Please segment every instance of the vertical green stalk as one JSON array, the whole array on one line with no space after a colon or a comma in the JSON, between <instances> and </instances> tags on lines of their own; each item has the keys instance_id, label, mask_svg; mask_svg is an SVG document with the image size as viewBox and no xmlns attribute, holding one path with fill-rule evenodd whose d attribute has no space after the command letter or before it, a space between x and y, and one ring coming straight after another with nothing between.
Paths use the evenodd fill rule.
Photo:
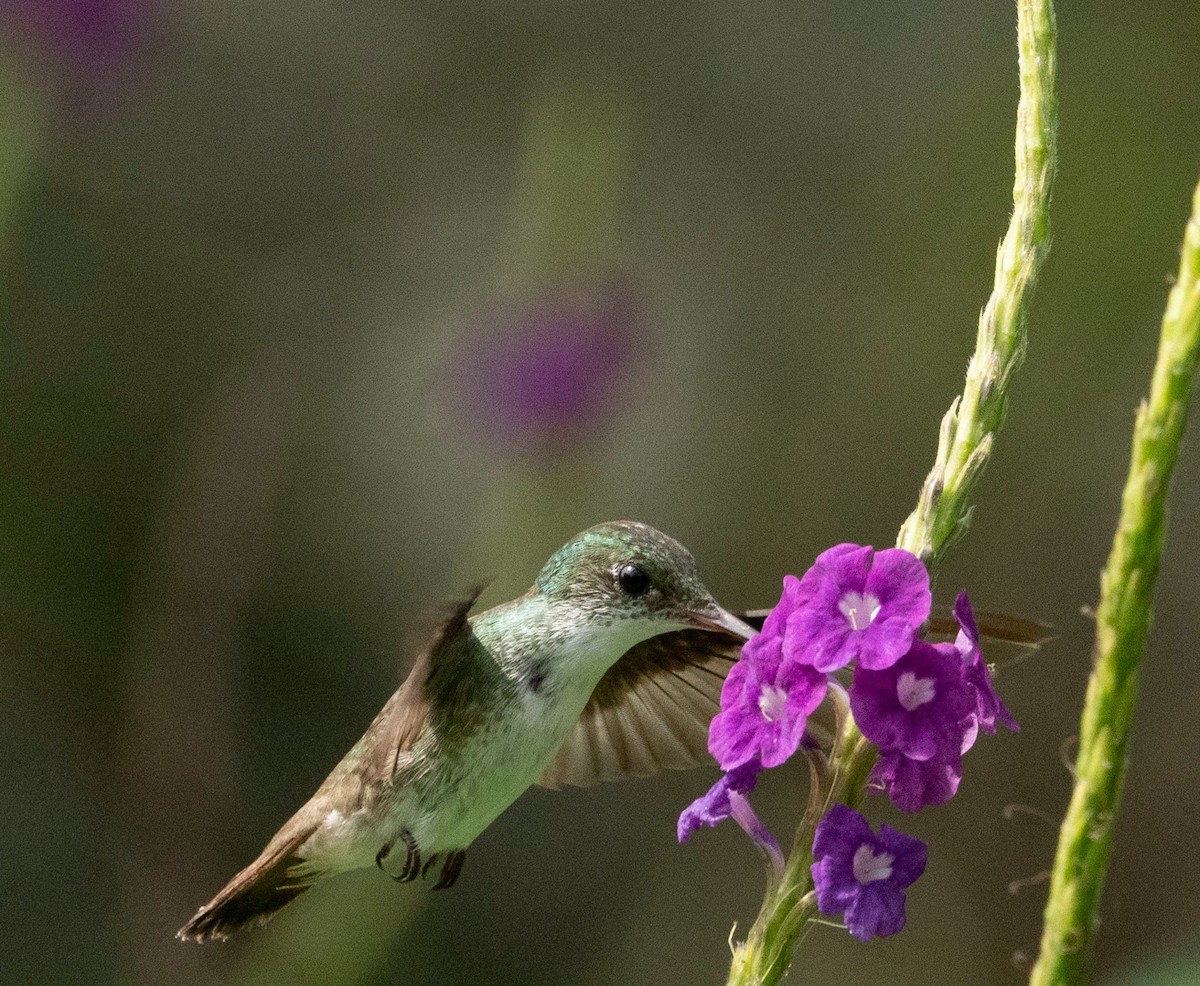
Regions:
<instances>
[{"instance_id":1,"label":"vertical green stalk","mask_svg":"<svg viewBox=\"0 0 1200 986\"><path fill-rule=\"evenodd\" d=\"M1152 593L1159 566L1165 527L1165 499L1184 430L1200 345L1200 189L1198 185L1184 237L1179 276L1167 302L1149 397L1138 409L1133 436L1131 461L1112 549L1102 575L1094 663L1082 716L1074 791L1060 831L1039 958L1031 976L1031 986L1061 986L1083 982L1111 847L1114 821L1120 803L1127 763L1126 748L1138 686L1138 672L1151 618Z\"/></svg>"},{"instance_id":2,"label":"vertical green stalk","mask_svg":"<svg viewBox=\"0 0 1200 986\"><path fill-rule=\"evenodd\" d=\"M44 130L44 108L33 87L5 72L5 67L0 61L0 264L4 264L9 248L9 236L37 161Z\"/></svg>"},{"instance_id":3,"label":"vertical green stalk","mask_svg":"<svg viewBox=\"0 0 1200 986\"><path fill-rule=\"evenodd\" d=\"M942 421L935 464L924 483L917 506L902 525L896 545L916 553L932 569L968 525L972 510L968 500L992 450L993 438L1004 422L1010 378L1023 360L1027 342L1026 316L1035 280L1050 248L1049 208L1056 161L1055 135L1057 108L1055 92L1056 30L1052 0L1020 0L1018 7L1018 41L1020 86L1015 145L1014 207L1009 227L998 249L993 290L980 316L975 351L970 360L962 395L953 402Z\"/></svg>"},{"instance_id":4,"label":"vertical green stalk","mask_svg":"<svg viewBox=\"0 0 1200 986\"><path fill-rule=\"evenodd\" d=\"M921 490L917 506L902 526L896 543L921 557L931 571L970 523L970 498L1005 416L1008 386L1027 349L1026 318L1033 286L1050 247L1049 211L1056 160L1056 99L1055 95L1056 29L1052 0L1017 0L1020 93L1015 138L1014 208L1009 227L998 249L993 290L980 316L975 351L969 363L964 389L942 420L935 463ZM735 946L728 986L765 986L778 982L787 971L795 945L803 937L816 910L811 879L811 850L815 826L830 805L839 802L854 806L860 802L878 751L860 735L849 716L842 716L838 736L821 780L821 789L800 823L783 877L768 886L760 912L745 941Z\"/></svg>"},{"instance_id":5,"label":"vertical green stalk","mask_svg":"<svg viewBox=\"0 0 1200 986\"><path fill-rule=\"evenodd\" d=\"M620 259L623 207L628 185L635 113L629 89L614 77L585 77L554 80L536 89L530 97L524 129L522 151L514 189L507 251L498 275L501 292L540 286L546 281L611 271Z\"/></svg>"}]
</instances>

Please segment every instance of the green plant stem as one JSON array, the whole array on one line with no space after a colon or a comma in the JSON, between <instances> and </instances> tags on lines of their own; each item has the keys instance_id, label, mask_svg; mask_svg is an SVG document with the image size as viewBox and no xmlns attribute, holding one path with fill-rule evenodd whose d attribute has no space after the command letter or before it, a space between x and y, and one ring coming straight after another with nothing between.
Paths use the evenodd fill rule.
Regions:
<instances>
[{"instance_id":1,"label":"green plant stem","mask_svg":"<svg viewBox=\"0 0 1200 986\"><path fill-rule=\"evenodd\" d=\"M1026 319L1035 279L1050 248L1049 208L1056 161L1055 18L1051 0L1020 0L1018 7L1018 41L1020 88L1015 143L1014 207L1009 227L998 249L993 290L980 316L975 350L969 363L964 388L943 418L935 463L924 483L917 505L902 526L896 544L917 554L932 569L968 525L971 513L970 496L991 452L993 438L1004 422L1010 378L1023 360L1027 342Z\"/></svg>"},{"instance_id":2,"label":"green plant stem","mask_svg":"<svg viewBox=\"0 0 1200 986\"><path fill-rule=\"evenodd\" d=\"M1026 350L1026 316L1034 283L1050 247L1049 211L1056 159L1055 22L1052 0L1017 0L1020 92L1015 139L1014 207L1009 226L998 250L993 290L980 316L975 351L970 361L962 395L955 399L941 423L936 461L922 488L916 507L901 527L897 544L922 558L931 571L970 523L970 497L1004 419L1008 385ZM847 716L841 716L823 799L804 814L782 880L768 885L761 910L745 941L734 947L728 986L768 986L779 981L787 971L796 944L806 932L816 911L811 876L811 849L816 825L830 805L841 802L854 807L860 803L877 754Z\"/></svg>"},{"instance_id":3,"label":"green plant stem","mask_svg":"<svg viewBox=\"0 0 1200 986\"><path fill-rule=\"evenodd\" d=\"M1112 549L1101 578L1094 662L1082 715L1073 794L1061 828L1047 906L1040 954L1031 976L1031 986L1063 986L1083 982L1111 848L1114 821L1120 803L1127 764L1126 747L1137 693L1139 668L1151 619L1152 592L1159 566L1165 527L1165 499L1184 430L1200 345L1200 189L1198 185L1184 237L1179 276L1166 305L1149 397L1138 409L1133 436L1131 461Z\"/></svg>"}]
</instances>

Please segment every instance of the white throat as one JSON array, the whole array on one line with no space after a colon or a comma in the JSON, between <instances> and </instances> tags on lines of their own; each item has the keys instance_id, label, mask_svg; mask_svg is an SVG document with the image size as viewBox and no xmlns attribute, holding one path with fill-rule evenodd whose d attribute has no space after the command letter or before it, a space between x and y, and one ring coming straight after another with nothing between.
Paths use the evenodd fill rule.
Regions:
<instances>
[{"instance_id":1,"label":"white throat","mask_svg":"<svg viewBox=\"0 0 1200 986\"><path fill-rule=\"evenodd\" d=\"M590 671L599 678L634 646L654 636L677 629L683 629L686 624L648 618L628 618L609 622L591 621L562 639L560 645L561 658L572 676Z\"/></svg>"}]
</instances>

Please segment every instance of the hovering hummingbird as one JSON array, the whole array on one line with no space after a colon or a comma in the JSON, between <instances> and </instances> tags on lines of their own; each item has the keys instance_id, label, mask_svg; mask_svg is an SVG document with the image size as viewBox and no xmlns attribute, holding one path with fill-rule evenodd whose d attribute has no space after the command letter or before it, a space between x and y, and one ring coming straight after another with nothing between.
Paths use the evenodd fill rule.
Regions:
<instances>
[{"instance_id":1,"label":"hovering hummingbird","mask_svg":"<svg viewBox=\"0 0 1200 986\"><path fill-rule=\"evenodd\" d=\"M598 525L576 536L549 559L526 594L472 617L467 615L479 592L456 607L418 656L410 675L309 801L280 829L255 861L240 872L178 932L179 939L222 940L242 927L259 925L319 880L338 872L376 866L400 882L435 877L434 890L454 885L471 842L529 786L582 785L695 765L707 759L706 739L725 675L754 629L718 605L700 579L692 555L676 541L645 524L623 521Z\"/></svg>"}]
</instances>

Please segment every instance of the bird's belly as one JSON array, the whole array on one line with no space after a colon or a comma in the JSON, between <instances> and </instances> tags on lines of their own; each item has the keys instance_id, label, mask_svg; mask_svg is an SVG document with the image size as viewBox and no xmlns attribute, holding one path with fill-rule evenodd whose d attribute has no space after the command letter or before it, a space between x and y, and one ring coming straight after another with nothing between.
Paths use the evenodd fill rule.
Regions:
<instances>
[{"instance_id":1,"label":"bird's belly","mask_svg":"<svg viewBox=\"0 0 1200 986\"><path fill-rule=\"evenodd\" d=\"M374 866L378 852L386 846L400 847L411 838L424 856L464 849L539 776L558 745L532 743L502 731L489 731L475 738L454 761L430 768L426 774L399 785L374 808L347 814L331 811L305 843L301 855L328 873Z\"/></svg>"},{"instance_id":2,"label":"bird's belly","mask_svg":"<svg viewBox=\"0 0 1200 986\"><path fill-rule=\"evenodd\" d=\"M502 717L488 724L436 769L397 806L393 816L398 831L407 827L423 852L432 853L464 849L527 788L537 781L573 726L585 699L551 708L526 707L520 716Z\"/></svg>"}]
</instances>

